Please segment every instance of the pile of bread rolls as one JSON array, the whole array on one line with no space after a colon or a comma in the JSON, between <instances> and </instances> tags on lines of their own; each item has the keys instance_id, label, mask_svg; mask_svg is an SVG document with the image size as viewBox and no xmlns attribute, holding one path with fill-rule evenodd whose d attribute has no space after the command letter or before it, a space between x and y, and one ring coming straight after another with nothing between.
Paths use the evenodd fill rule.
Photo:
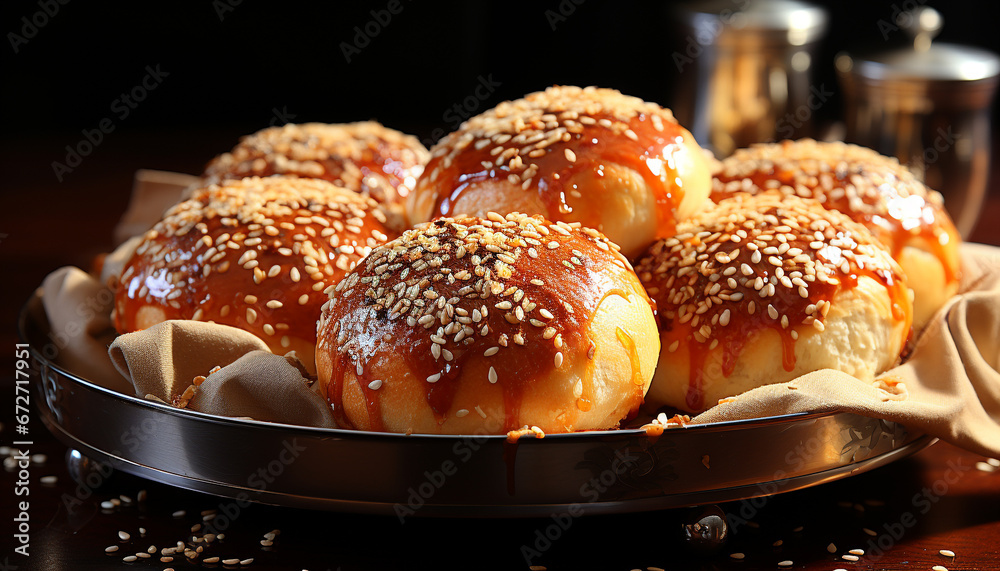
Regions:
<instances>
[{"instance_id":1,"label":"pile of bread rolls","mask_svg":"<svg viewBox=\"0 0 1000 571\"><path fill-rule=\"evenodd\" d=\"M867 381L898 363L909 339L957 289L959 237L935 191L929 190L896 161L856 146L807 140L758 145L718 162L706 154L666 108L604 88L553 87L498 106L465 122L428 151L414 138L374 123L286 125L257 132L208 164L200 188L192 189L145 235L117 282L114 322L121 333L139 330L171 318L211 321L252 331L278 353L294 350L314 372L342 428L405 433L503 433L524 428L547 433L610 429L635 416L642 405L699 412L746 390L830 367Z\"/></svg>"}]
</instances>

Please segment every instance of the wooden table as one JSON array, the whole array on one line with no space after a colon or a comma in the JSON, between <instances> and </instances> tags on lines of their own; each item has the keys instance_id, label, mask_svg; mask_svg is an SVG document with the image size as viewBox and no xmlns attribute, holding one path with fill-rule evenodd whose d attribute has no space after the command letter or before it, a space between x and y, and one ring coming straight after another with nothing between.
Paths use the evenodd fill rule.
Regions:
<instances>
[{"instance_id":1,"label":"wooden table","mask_svg":"<svg viewBox=\"0 0 1000 571\"><path fill-rule=\"evenodd\" d=\"M247 569L340 570L383 568L475 568L528 569L525 553L540 552L530 563L553 569L780 569L777 563L791 560L793 569L929 569L938 564L951 570L1000 569L1000 471L988 472L975 467L986 459L941 442L908 458L872 472L830 484L750 502L722 504L720 509L753 522L738 527L721 550L710 554L691 550L681 538L680 525L695 518L695 510L678 510L629 515L577 518L549 544L538 539L553 522L549 519L497 520L409 519L403 526L394 518L328 513L254 505L240 510L223 538L207 548L222 558L255 559ZM19 141L15 148L1 149L10 163L0 239L0 263L6 271L3 338L9 348L17 341L13 326L19 307L48 271L65 264L86 265L93 255L110 247L110 230L125 207L133 170L144 168L197 172L205 158L230 145L239 133L190 133L124 134L110 139L59 185L51 174L51 140ZM64 466L65 448L45 432L34 412L31 454L45 454L48 459L30 468L30 559L13 553L15 472L0 470L0 569L38 570L139 568L144 569L188 569L198 566L180 559L163 564L155 557L125 564L121 558L154 545L159 549L184 538L205 509L225 510L229 500L177 489L117 473L92 490L79 490ZM993 173L993 187L973 240L1000 246L1000 175ZM8 367L0 382L6 405L0 415L0 445L13 441L13 380ZM103 511L99 504L124 495L134 501ZM856 563L838 559L852 549L865 550ZM261 546L261 539L275 528L281 531L270 546ZM120 529L132 535L127 543L118 539ZM56 476L54 485L41 484L43 476ZM111 544L121 546L113 555L104 552ZM940 549L956 552L955 558L940 555ZM201 563L206 568L240 568ZM733 553L744 553L742 561L729 557ZM135 502L142 489L146 501Z\"/></svg>"}]
</instances>

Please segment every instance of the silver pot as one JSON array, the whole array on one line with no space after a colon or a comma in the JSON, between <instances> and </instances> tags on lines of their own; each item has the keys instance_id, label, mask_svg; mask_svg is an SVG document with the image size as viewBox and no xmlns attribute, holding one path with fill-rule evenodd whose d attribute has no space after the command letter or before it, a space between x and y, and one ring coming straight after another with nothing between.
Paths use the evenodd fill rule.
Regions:
<instances>
[{"instance_id":1,"label":"silver pot","mask_svg":"<svg viewBox=\"0 0 1000 571\"><path fill-rule=\"evenodd\" d=\"M810 83L809 74L814 62L814 49L826 29L827 15L823 9L797 0L708 0L683 5L676 14L683 24L682 45L678 45L670 57L680 73L674 109L679 121L690 129L697 141L721 156L729 155L735 149L759 142L814 136L812 114L833 95L832 86L818 86Z\"/></svg>"},{"instance_id":2,"label":"silver pot","mask_svg":"<svg viewBox=\"0 0 1000 571\"><path fill-rule=\"evenodd\" d=\"M974 228L986 190L990 156L990 104L995 93L1000 72L1000 60L995 53L964 46L931 42L943 26L940 15L934 9L923 7L900 15L897 24L913 36L913 47L861 56L844 53L837 56L836 65L844 94L847 141L870 147L886 155L894 156L908 166L932 188L943 193L946 206L962 236L968 236Z\"/></svg>"}]
</instances>

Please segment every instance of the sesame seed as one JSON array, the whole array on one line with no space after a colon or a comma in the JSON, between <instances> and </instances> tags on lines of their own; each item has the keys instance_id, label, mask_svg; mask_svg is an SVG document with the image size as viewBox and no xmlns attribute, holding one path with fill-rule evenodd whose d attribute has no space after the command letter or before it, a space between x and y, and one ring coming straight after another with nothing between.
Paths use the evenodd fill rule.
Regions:
<instances>
[{"instance_id":1,"label":"sesame seed","mask_svg":"<svg viewBox=\"0 0 1000 571\"><path fill-rule=\"evenodd\" d=\"M495 384L497 381L497 374L494 368L494 367L491 366L488 373L488 379L491 384Z\"/></svg>"},{"instance_id":2,"label":"sesame seed","mask_svg":"<svg viewBox=\"0 0 1000 571\"><path fill-rule=\"evenodd\" d=\"M730 553L730 558L737 560L742 560L745 558L745 554L740 552Z\"/></svg>"},{"instance_id":3,"label":"sesame seed","mask_svg":"<svg viewBox=\"0 0 1000 571\"><path fill-rule=\"evenodd\" d=\"M430 383L435 383L440 380L441 376L442 376L441 373L437 373L427 377L426 381Z\"/></svg>"},{"instance_id":4,"label":"sesame seed","mask_svg":"<svg viewBox=\"0 0 1000 571\"><path fill-rule=\"evenodd\" d=\"M108 553L112 553L118 551L119 547L116 545L112 545L105 548L105 552Z\"/></svg>"},{"instance_id":5,"label":"sesame seed","mask_svg":"<svg viewBox=\"0 0 1000 571\"><path fill-rule=\"evenodd\" d=\"M940 555L953 558L957 556L956 555L954 551L943 549L939 551Z\"/></svg>"},{"instance_id":6,"label":"sesame seed","mask_svg":"<svg viewBox=\"0 0 1000 571\"><path fill-rule=\"evenodd\" d=\"M375 380L374 380L368 384L368 388L372 390L377 390L382 387L383 381L378 379L377 379Z\"/></svg>"},{"instance_id":7,"label":"sesame seed","mask_svg":"<svg viewBox=\"0 0 1000 571\"><path fill-rule=\"evenodd\" d=\"M778 566L783 567L790 567L794 565L793 561L789 560L785 560L778 563Z\"/></svg>"},{"instance_id":8,"label":"sesame seed","mask_svg":"<svg viewBox=\"0 0 1000 571\"><path fill-rule=\"evenodd\" d=\"M131 538L130 534L124 531L119 531L118 534L119 538L123 541L127 541Z\"/></svg>"},{"instance_id":9,"label":"sesame seed","mask_svg":"<svg viewBox=\"0 0 1000 571\"><path fill-rule=\"evenodd\" d=\"M865 552L861 549L853 549L849 550L850 554L859 556L863 556Z\"/></svg>"},{"instance_id":10,"label":"sesame seed","mask_svg":"<svg viewBox=\"0 0 1000 571\"><path fill-rule=\"evenodd\" d=\"M560 368L562 364L564 359L563 357L563 353L561 352L557 352L554 357L554 364L556 368Z\"/></svg>"}]
</instances>

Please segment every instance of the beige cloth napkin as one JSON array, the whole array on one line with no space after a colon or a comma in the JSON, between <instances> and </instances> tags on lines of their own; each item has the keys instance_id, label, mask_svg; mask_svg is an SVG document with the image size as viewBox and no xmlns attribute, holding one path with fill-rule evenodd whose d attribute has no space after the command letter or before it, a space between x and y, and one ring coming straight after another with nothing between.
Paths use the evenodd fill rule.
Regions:
<instances>
[{"instance_id":1,"label":"beige cloth napkin","mask_svg":"<svg viewBox=\"0 0 1000 571\"><path fill-rule=\"evenodd\" d=\"M962 293L950 300L921 334L912 353L905 363L879 376L880 380L905 383L905 399L837 371L823 370L804 375L788 383L759 387L706 411L692 420L694 424L761 417L809 411L817 412L839 410L898 422L913 430L922 431L980 454L1000 456L1000 295L1000 248L965 243L962 247Z\"/></svg>"},{"instance_id":2,"label":"beige cloth napkin","mask_svg":"<svg viewBox=\"0 0 1000 571\"><path fill-rule=\"evenodd\" d=\"M107 348L117 335L110 318L114 298L111 292L89 274L75 267L63 267L49 274L42 283L43 306L50 325L49 339L57 350L56 359L60 365L82 377L95 380L107 388L120 392L131 392L131 385L119 375L107 357Z\"/></svg>"},{"instance_id":3,"label":"beige cloth napkin","mask_svg":"<svg viewBox=\"0 0 1000 571\"><path fill-rule=\"evenodd\" d=\"M137 396L151 395L170 403L192 386L196 377L206 377L194 390L187 407L202 412L224 416L253 418L257 420L335 428L332 413L324 398L312 389L305 368L293 352L283 357L270 353L265 343L252 334L233 327L192 321L167 321L144 331L122 335L111 344L109 352L112 361L120 374L130 380Z\"/></svg>"}]
</instances>

